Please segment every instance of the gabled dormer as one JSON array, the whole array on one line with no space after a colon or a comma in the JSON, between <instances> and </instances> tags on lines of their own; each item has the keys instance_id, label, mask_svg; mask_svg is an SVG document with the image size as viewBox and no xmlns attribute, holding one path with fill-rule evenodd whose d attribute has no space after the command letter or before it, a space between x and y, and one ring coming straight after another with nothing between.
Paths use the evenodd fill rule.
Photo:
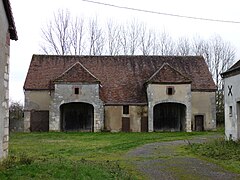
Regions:
<instances>
[{"instance_id":1,"label":"gabled dormer","mask_svg":"<svg viewBox=\"0 0 240 180\"><path fill-rule=\"evenodd\" d=\"M149 83L156 84L186 84L191 83L191 80L187 77L177 70L175 69L167 63L164 63L147 81L146 83L149 84Z\"/></svg>"},{"instance_id":2,"label":"gabled dormer","mask_svg":"<svg viewBox=\"0 0 240 180\"><path fill-rule=\"evenodd\" d=\"M90 71L79 62L77 62L74 64L68 69L59 76L53 81L56 83L78 83L78 82L91 84L94 83L100 83L100 80L93 75Z\"/></svg>"}]
</instances>

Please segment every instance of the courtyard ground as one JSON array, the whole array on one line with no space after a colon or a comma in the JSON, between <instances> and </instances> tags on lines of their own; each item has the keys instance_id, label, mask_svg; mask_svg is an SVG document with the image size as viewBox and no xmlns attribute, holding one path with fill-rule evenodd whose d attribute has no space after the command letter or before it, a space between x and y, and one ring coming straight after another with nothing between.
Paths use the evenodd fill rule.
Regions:
<instances>
[{"instance_id":1,"label":"courtyard ground","mask_svg":"<svg viewBox=\"0 0 240 180\"><path fill-rule=\"evenodd\" d=\"M194 132L190 133L182 132L148 133L85 133L73 132L69 133L57 132L51 132L47 133L12 133L10 136L9 157L0 164L0 179L204 179L239 179L240 170L234 173L231 168L227 170L201 157L196 156L186 148L195 142L204 142L214 138L223 137L223 132ZM236 165L240 165L239 160Z\"/></svg>"},{"instance_id":2,"label":"courtyard ground","mask_svg":"<svg viewBox=\"0 0 240 180\"><path fill-rule=\"evenodd\" d=\"M200 180L204 179L223 180L229 180L240 179L240 174L233 173L225 170L221 167L213 163L194 157L191 155L187 155L183 148L187 145L194 143L203 143L218 138L222 138L222 136L218 134L214 135L210 135L202 137L196 137L190 140L182 140L167 142L160 142L147 144L137 148L128 152L126 156L132 164L133 163L137 168L137 169L145 175L146 179L159 179L168 180L189 179Z\"/></svg>"}]
</instances>

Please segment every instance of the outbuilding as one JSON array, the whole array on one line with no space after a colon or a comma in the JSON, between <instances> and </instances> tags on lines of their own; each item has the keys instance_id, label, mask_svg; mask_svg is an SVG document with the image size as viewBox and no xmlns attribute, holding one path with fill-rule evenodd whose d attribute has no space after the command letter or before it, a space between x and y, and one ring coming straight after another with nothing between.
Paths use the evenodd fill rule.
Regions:
<instances>
[{"instance_id":1,"label":"outbuilding","mask_svg":"<svg viewBox=\"0 0 240 180\"><path fill-rule=\"evenodd\" d=\"M240 61L236 63L230 68L225 72L221 74L224 82L224 94L225 122L225 134L227 139L238 140L240 139Z\"/></svg>"},{"instance_id":2,"label":"outbuilding","mask_svg":"<svg viewBox=\"0 0 240 180\"><path fill-rule=\"evenodd\" d=\"M198 131L216 129L216 119L215 96L216 87L203 57L197 56L71 56L49 55L33 55L24 86L25 96L25 131L90 131L94 132L101 131L107 131L116 132L120 131L129 132L175 131Z\"/></svg>"}]
</instances>

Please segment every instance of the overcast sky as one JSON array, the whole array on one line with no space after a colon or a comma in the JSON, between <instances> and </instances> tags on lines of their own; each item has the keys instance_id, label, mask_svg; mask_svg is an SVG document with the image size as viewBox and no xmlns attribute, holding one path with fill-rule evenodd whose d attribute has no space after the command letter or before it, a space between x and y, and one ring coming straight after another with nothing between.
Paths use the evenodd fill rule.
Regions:
<instances>
[{"instance_id":1,"label":"overcast sky","mask_svg":"<svg viewBox=\"0 0 240 180\"><path fill-rule=\"evenodd\" d=\"M98 21L105 22L110 19L123 23L128 20L135 19L146 24L148 26L155 29L169 33L172 37L176 38L184 36L190 38L193 36L198 35L204 38L207 38L216 34L220 35L224 41L228 41L237 49L236 60L240 59L240 23L225 23L205 21L187 19L134 11L99 5L79 0L10 0L19 39L18 41L11 41L10 70L10 100L24 102L23 86L31 58L33 54L40 54L41 30L52 17L54 12L57 12L58 9L68 9L72 15L87 18L98 17ZM94 0L97 1L122 6L164 13L212 19L228 20L233 21L240 21L239 0L120 0Z\"/></svg>"}]
</instances>

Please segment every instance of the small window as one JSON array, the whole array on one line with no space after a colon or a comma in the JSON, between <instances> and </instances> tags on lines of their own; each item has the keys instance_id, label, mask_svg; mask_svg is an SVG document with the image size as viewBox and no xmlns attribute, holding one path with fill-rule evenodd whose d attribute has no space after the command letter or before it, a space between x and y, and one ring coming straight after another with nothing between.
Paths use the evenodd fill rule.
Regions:
<instances>
[{"instance_id":1,"label":"small window","mask_svg":"<svg viewBox=\"0 0 240 180\"><path fill-rule=\"evenodd\" d=\"M231 118L232 114L232 106L229 106L229 115Z\"/></svg>"},{"instance_id":2,"label":"small window","mask_svg":"<svg viewBox=\"0 0 240 180\"><path fill-rule=\"evenodd\" d=\"M167 95L173 95L174 93L174 87L167 87L166 91L167 89Z\"/></svg>"},{"instance_id":3,"label":"small window","mask_svg":"<svg viewBox=\"0 0 240 180\"><path fill-rule=\"evenodd\" d=\"M75 94L79 94L79 88L75 88L74 91Z\"/></svg>"},{"instance_id":4,"label":"small window","mask_svg":"<svg viewBox=\"0 0 240 180\"><path fill-rule=\"evenodd\" d=\"M129 114L129 106L128 105L124 105L123 108L123 114Z\"/></svg>"}]
</instances>

